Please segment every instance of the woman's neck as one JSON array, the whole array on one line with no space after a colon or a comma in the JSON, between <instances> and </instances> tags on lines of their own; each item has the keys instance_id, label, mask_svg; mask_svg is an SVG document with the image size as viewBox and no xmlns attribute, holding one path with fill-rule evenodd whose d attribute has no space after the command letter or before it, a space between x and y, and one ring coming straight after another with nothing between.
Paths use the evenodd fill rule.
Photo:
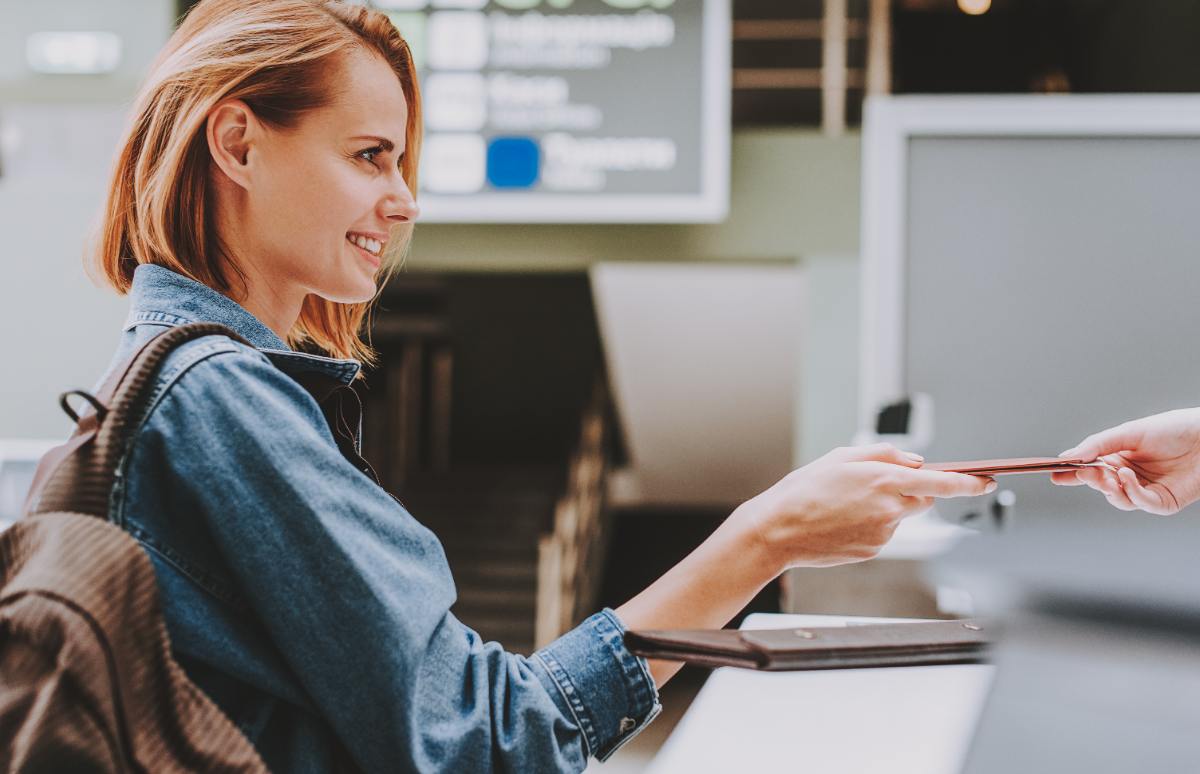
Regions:
<instances>
[{"instance_id":1,"label":"woman's neck","mask_svg":"<svg viewBox=\"0 0 1200 774\"><path fill-rule=\"evenodd\" d=\"M300 316L306 294L285 279L267 276L251 262L239 263L244 279L243 292L240 297L231 295L232 299L244 308L270 329L285 342Z\"/></svg>"},{"instance_id":2,"label":"woman's neck","mask_svg":"<svg viewBox=\"0 0 1200 774\"><path fill-rule=\"evenodd\" d=\"M261 253L261 248L244 228L246 222L244 192L232 184L222 175L217 175L214 181L218 194L215 204L215 214L222 245L226 251L226 273L239 276L242 281L234 283L227 295L275 333L285 343L299 318L307 291L277 269L272 272L269 267L270 261L255 260ZM230 271L229 262L236 262L237 271Z\"/></svg>"}]
</instances>

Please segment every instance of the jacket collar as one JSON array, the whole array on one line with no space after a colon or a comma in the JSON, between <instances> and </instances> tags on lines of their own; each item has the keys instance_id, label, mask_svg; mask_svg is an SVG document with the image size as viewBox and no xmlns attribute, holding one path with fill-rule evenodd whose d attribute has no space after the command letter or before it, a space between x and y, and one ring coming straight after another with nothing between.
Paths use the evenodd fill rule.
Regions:
<instances>
[{"instance_id":1,"label":"jacket collar","mask_svg":"<svg viewBox=\"0 0 1200 774\"><path fill-rule=\"evenodd\" d=\"M244 308L226 296L205 285L158 265L143 264L136 267L130 292L130 311L123 330L129 331L141 325L175 326L192 322L212 322L224 325L243 337L264 354L279 368L293 376L304 374L312 376L322 375L339 384L351 384L359 371L362 363L353 359L338 359L294 351L272 330Z\"/></svg>"}]
</instances>

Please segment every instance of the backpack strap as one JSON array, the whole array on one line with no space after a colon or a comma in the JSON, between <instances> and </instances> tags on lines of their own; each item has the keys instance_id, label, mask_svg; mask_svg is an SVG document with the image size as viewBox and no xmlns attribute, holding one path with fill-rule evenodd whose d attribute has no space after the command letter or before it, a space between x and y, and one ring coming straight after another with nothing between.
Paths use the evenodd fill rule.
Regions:
<instances>
[{"instance_id":1,"label":"backpack strap","mask_svg":"<svg viewBox=\"0 0 1200 774\"><path fill-rule=\"evenodd\" d=\"M92 515L107 521L110 497L118 468L153 390L156 375L169 354L183 344L204 336L221 335L250 346L247 340L225 326L213 323L191 323L170 328L153 337L113 371L94 395L76 390L60 395L60 404L76 422L76 428L67 442L50 450L39 462L23 510L23 515L52 512L71 512ZM94 409L78 416L66 401L72 395L82 396Z\"/></svg>"}]
</instances>

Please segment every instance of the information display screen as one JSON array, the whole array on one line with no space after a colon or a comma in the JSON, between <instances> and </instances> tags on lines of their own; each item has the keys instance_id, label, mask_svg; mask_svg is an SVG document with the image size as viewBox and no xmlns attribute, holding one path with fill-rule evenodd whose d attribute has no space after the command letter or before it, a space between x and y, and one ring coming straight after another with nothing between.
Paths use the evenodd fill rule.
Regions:
<instances>
[{"instance_id":1,"label":"information display screen","mask_svg":"<svg viewBox=\"0 0 1200 774\"><path fill-rule=\"evenodd\" d=\"M422 220L440 222L711 222L723 219L728 209L730 0L374 0L369 4L386 12L411 44L421 78L425 131L420 173Z\"/></svg>"}]
</instances>

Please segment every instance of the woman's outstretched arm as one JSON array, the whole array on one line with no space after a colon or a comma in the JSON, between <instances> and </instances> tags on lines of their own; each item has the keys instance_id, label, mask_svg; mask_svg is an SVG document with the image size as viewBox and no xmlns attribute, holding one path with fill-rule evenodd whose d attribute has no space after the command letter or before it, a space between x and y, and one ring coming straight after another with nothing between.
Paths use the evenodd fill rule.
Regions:
<instances>
[{"instance_id":1,"label":"woman's outstretched arm","mask_svg":"<svg viewBox=\"0 0 1200 774\"><path fill-rule=\"evenodd\" d=\"M935 497L974 496L994 489L994 481L981 477L921 470L922 459L885 444L838 449L793 472L766 491L739 506L703 544L644 591L615 611L627 629L673 629L718 628L724 625L766 585L787 568L795 566L827 566L871 559L887 542L901 519L928 509ZM650 670L659 687L678 670L679 663L650 661Z\"/></svg>"}]
</instances>

